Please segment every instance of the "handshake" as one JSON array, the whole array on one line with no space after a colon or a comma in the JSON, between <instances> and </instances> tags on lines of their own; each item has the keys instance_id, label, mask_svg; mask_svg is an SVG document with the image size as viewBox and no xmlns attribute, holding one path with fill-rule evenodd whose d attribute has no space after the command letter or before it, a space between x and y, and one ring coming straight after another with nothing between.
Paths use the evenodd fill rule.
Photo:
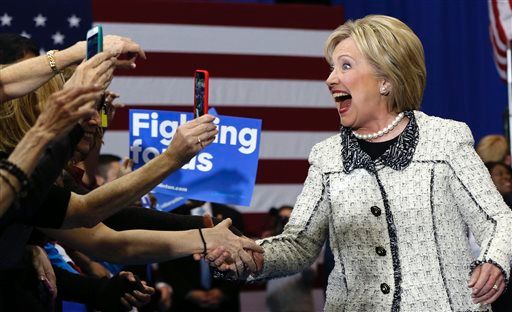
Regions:
<instances>
[{"instance_id":1,"label":"handshake","mask_svg":"<svg viewBox=\"0 0 512 312\"><path fill-rule=\"evenodd\" d=\"M203 253L194 253L194 259L197 260L204 258L210 265L218 270L216 276L231 280L245 280L252 274L256 274L262 271L263 263L263 254L264 250L252 240L244 236L236 236L230 229L232 222L230 218L226 219L214 227L210 216L206 215L204 218L205 224L208 228L200 229L200 233L203 244Z\"/></svg>"}]
</instances>

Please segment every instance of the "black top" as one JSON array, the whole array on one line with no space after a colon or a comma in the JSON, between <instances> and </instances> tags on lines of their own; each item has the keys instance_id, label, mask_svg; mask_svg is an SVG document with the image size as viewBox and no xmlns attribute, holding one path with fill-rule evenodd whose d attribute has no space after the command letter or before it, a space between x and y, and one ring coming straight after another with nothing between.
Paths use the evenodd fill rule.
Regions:
<instances>
[{"instance_id":1,"label":"black top","mask_svg":"<svg viewBox=\"0 0 512 312\"><path fill-rule=\"evenodd\" d=\"M386 150L397 141L399 136L396 137L388 141L380 142L370 142L365 140L359 139L357 140L361 149L367 154L369 155L372 160L375 160L385 153Z\"/></svg>"}]
</instances>

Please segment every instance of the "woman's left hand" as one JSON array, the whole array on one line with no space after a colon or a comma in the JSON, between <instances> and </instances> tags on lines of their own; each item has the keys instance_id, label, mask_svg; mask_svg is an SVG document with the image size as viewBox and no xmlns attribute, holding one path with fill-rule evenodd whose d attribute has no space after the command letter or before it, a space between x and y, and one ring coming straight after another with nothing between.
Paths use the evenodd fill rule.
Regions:
<instances>
[{"instance_id":1,"label":"woman's left hand","mask_svg":"<svg viewBox=\"0 0 512 312\"><path fill-rule=\"evenodd\" d=\"M505 279L501 270L496 265L489 263L485 263L475 268L468 283L468 287L472 288L472 299L475 304L481 303L488 304L492 303L500 297L506 287L505 283Z\"/></svg>"}]
</instances>

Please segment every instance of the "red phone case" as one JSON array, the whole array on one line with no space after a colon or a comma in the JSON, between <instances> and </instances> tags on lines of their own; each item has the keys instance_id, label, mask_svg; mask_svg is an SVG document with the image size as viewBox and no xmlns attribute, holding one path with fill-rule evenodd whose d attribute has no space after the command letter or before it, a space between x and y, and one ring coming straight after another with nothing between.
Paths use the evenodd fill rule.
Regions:
<instances>
[{"instance_id":1,"label":"red phone case","mask_svg":"<svg viewBox=\"0 0 512 312\"><path fill-rule=\"evenodd\" d=\"M199 69L195 71L194 76L194 118L197 118L196 113L196 89L195 87L196 83L196 79L197 73L202 73L204 76L204 83L203 104L203 108L204 114L208 114L208 105L209 79L209 75L208 71L201 69Z\"/></svg>"}]
</instances>

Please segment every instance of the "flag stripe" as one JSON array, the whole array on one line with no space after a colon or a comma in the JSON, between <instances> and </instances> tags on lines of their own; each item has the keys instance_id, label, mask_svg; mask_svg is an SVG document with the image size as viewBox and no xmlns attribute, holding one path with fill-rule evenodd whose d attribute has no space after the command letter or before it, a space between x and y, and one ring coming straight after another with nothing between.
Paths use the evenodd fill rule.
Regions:
<instances>
[{"instance_id":1,"label":"flag stripe","mask_svg":"<svg viewBox=\"0 0 512 312\"><path fill-rule=\"evenodd\" d=\"M334 104L332 97L323 81L313 80L256 79L210 78L210 84L209 101L211 106L231 106L238 105L246 107L297 107L320 108L332 108ZM143 105L155 105L164 103L184 105L193 103L193 79L191 75L189 78L175 77L116 77L109 88L121 95L120 101L132 104Z\"/></svg>"},{"instance_id":2,"label":"flag stripe","mask_svg":"<svg viewBox=\"0 0 512 312\"><path fill-rule=\"evenodd\" d=\"M324 58L314 57L293 57L285 56L218 54L188 53L178 53L148 52L146 61L141 60L137 61L137 66L136 70L122 70L116 71L116 76L150 76L159 77L163 76L186 77L191 77L195 69L203 68L208 70L211 77L224 78L255 78L288 79L325 80L329 73L329 66Z\"/></svg>"},{"instance_id":3,"label":"flag stripe","mask_svg":"<svg viewBox=\"0 0 512 312\"><path fill-rule=\"evenodd\" d=\"M492 9L494 17L494 25L495 25L498 37L496 41L498 43L500 50L506 49L506 42L507 42L506 36L501 23L500 16L500 12L498 8L498 5L497 0L493 0L492 3ZM503 47L499 44L504 44L505 46L505 47Z\"/></svg>"},{"instance_id":4,"label":"flag stripe","mask_svg":"<svg viewBox=\"0 0 512 312\"><path fill-rule=\"evenodd\" d=\"M142 46L145 50L155 52L176 52L185 53L267 55L323 57L323 46L331 31L274 28L229 27L223 26L188 25L168 24L108 23L101 23L105 34L115 34L132 38Z\"/></svg>"},{"instance_id":5,"label":"flag stripe","mask_svg":"<svg viewBox=\"0 0 512 312\"><path fill-rule=\"evenodd\" d=\"M93 0L93 20L101 22L108 22L159 23L188 24L218 25L233 26L266 27L316 29L332 30L343 23L343 11L341 6L330 7L326 6L296 5L278 5L223 3L174 2L154 0L146 0L142 3L138 0L123 0L123 7L133 9L120 9L118 3L109 1Z\"/></svg>"},{"instance_id":6,"label":"flag stripe","mask_svg":"<svg viewBox=\"0 0 512 312\"><path fill-rule=\"evenodd\" d=\"M308 160L276 160L262 159L264 160L259 160L256 181L257 184L282 184L303 183L306 178L309 166Z\"/></svg>"},{"instance_id":7,"label":"flag stripe","mask_svg":"<svg viewBox=\"0 0 512 312\"><path fill-rule=\"evenodd\" d=\"M261 135L260 153L258 158L262 159L303 160L307 159L312 148L315 144L331 136L336 134L336 132L308 132L292 131L288 132L284 131L263 131ZM128 131L106 131L104 141L109 143L102 146L102 152L116 154L124 157L128 157L129 135Z\"/></svg>"},{"instance_id":8,"label":"flag stripe","mask_svg":"<svg viewBox=\"0 0 512 312\"><path fill-rule=\"evenodd\" d=\"M243 117L260 119L263 121L262 126L262 130L271 131L308 131L319 132L329 131L334 132L339 129L339 117L334 107L330 108L287 108L265 107L253 107L247 108L242 105L238 106L222 106L215 110L219 115ZM129 126L129 109L167 110L188 112L192 112L192 106L158 105L145 106L133 105L129 105L117 110L115 117L111 125L109 125L109 130L128 130Z\"/></svg>"}]
</instances>

